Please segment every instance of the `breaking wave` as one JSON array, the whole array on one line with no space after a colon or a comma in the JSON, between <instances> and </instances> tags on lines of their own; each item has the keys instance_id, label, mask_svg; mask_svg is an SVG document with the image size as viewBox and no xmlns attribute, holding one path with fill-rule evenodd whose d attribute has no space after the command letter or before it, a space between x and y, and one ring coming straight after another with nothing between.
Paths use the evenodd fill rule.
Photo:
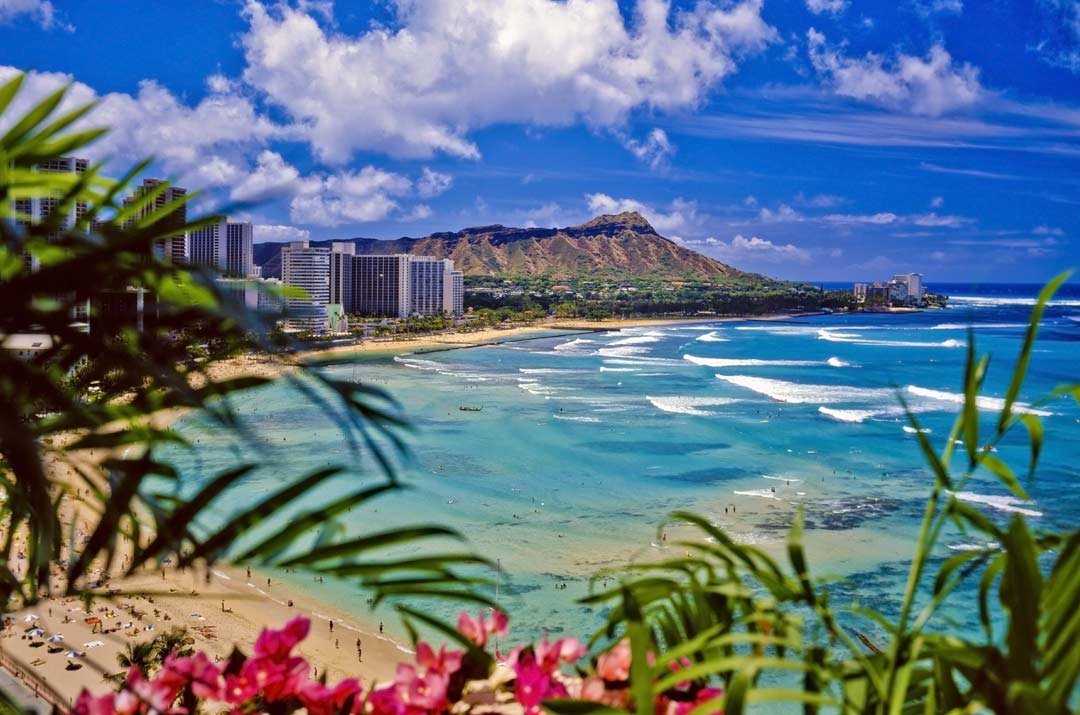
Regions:
<instances>
[{"instance_id":1,"label":"breaking wave","mask_svg":"<svg viewBox=\"0 0 1080 715\"><path fill-rule=\"evenodd\" d=\"M786 367L823 365L827 363L819 361L789 360L738 359L718 358L708 358L685 354L683 359L694 364L710 367L722 368L735 367Z\"/></svg>"},{"instance_id":2,"label":"breaking wave","mask_svg":"<svg viewBox=\"0 0 1080 715\"><path fill-rule=\"evenodd\" d=\"M731 339L720 336L716 331L712 331L700 336L696 338L696 341L707 342L729 342Z\"/></svg>"},{"instance_id":3,"label":"breaking wave","mask_svg":"<svg viewBox=\"0 0 1080 715\"><path fill-rule=\"evenodd\" d=\"M914 385L908 385L907 390L910 394L920 397L957 404L963 404L965 399L964 394L934 390ZM978 408L986 410L1001 410L1005 404L1005 399L986 396L977 396L976 403ZM1051 416L1052 412L1035 409L1024 403L1016 402L1012 408L1015 412L1031 414L1044 417Z\"/></svg>"},{"instance_id":4,"label":"breaking wave","mask_svg":"<svg viewBox=\"0 0 1080 715\"><path fill-rule=\"evenodd\" d=\"M860 403L893 400L893 392L886 388L863 388L839 385L804 384L780 380L741 375L715 375L718 379L758 393L777 401L791 403Z\"/></svg>"},{"instance_id":5,"label":"breaking wave","mask_svg":"<svg viewBox=\"0 0 1080 715\"><path fill-rule=\"evenodd\" d=\"M961 348L966 346L966 341L955 339L949 339L939 342L904 341L882 340L864 338L859 333L846 333L828 329L822 329L816 332L818 339L833 342L839 342L870 346L903 347L914 347L927 348L931 347L952 348Z\"/></svg>"},{"instance_id":6,"label":"breaking wave","mask_svg":"<svg viewBox=\"0 0 1080 715\"><path fill-rule=\"evenodd\" d=\"M708 397L675 396L657 397L647 395L646 399L660 410L667 412L699 416L710 416L716 414L715 412L701 409L703 407L727 405L740 401L736 398L716 397L712 398Z\"/></svg>"},{"instance_id":7,"label":"breaking wave","mask_svg":"<svg viewBox=\"0 0 1080 715\"><path fill-rule=\"evenodd\" d=\"M985 495L966 491L951 493L957 500L973 503L982 504L1001 511L1016 513L1032 517L1041 517L1044 513L1028 507L1032 504L1011 496Z\"/></svg>"},{"instance_id":8,"label":"breaking wave","mask_svg":"<svg viewBox=\"0 0 1080 715\"><path fill-rule=\"evenodd\" d=\"M879 414L879 411L873 410L837 409L823 406L819 406L818 411L822 414L842 422L856 423L860 423Z\"/></svg>"}]
</instances>

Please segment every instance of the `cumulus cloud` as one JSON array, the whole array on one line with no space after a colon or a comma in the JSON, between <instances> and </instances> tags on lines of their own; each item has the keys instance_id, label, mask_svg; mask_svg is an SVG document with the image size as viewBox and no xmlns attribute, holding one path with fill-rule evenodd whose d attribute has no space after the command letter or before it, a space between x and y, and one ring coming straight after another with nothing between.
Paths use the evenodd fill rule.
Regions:
<instances>
[{"instance_id":1,"label":"cumulus cloud","mask_svg":"<svg viewBox=\"0 0 1080 715\"><path fill-rule=\"evenodd\" d=\"M195 105L186 104L158 83L150 80L142 81L136 94L112 93L100 95L91 87L64 73L28 72L8 116L16 118L45 96L66 85L71 85L60 108L66 111L88 102L98 102L96 109L76 126L108 126L112 131L84 152L91 159L114 159L124 168L148 156L155 155L160 170L205 187L225 185L237 180L245 169L249 152L270 140L291 137L291 133L259 114L248 99L238 94L212 92ZM15 67L0 66L0 82L20 73Z\"/></svg>"},{"instance_id":2,"label":"cumulus cloud","mask_svg":"<svg viewBox=\"0 0 1080 715\"><path fill-rule=\"evenodd\" d=\"M449 189L454 181L449 174L434 171L427 167L423 167L421 174L416 185L418 195L423 198L429 198L440 195Z\"/></svg>"},{"instance_id":3,"label":"cumulus cloud","mask_svg":"<svg viewBox=\"0 0 1080 715\"><path fill-rule=\"evenodd\" d=\"M774 263L808 263L811 257L809 252L793 244L779 244L754 236L748 238L738 234L728 242L713 238L706 239L708 253L725 262L733 264Z\"/></svg>"},{"instance_id":4,"label":"cumulus cloud","mask_svg":"<svg viewBox=\"0 0 1080 715\"><path fill-rule=\"evenodd\" d=\"M369 165L357 171L342 171L304 175L276 152L267 149L259 155L256 168L231 191L231 200L256 202L284 199L288 200L290 219L297 223L333 227L345 224L382 220L396 213L402 220L417 220L431 216L430 208L421 204L402 214L399 199L414 196L431 196L449 185L450 177L425 167L416 183L406 176Z\"/></svg>"},{"instance_id":5,"label":"cumulus cloud","mask_svg":"<svg viewBox=\"0 0 1080 715\"><path fill-rule=\"evenodd\" d=\"M939 208L943 207L945 202L943 197L939 196L936 196L931 199L930 204L930 208Z\"/></svg>"},{"instance_id":6,"label":"cumulus cloud","mask_svg":"<svg viewBox=\"0 0 1080 715\"><path fill-rule=\"evenodd\" d=\"M898 224L935 228L959 228L976 222L972 218L954 215L940 215L932 211L928 213L901 215L891 212L881 212L870 214L829 214L822 217L825 222L840 225L875 225L882 226Z\"/></svg>"},{"instance_id":7,"label":"cumulus cloud","mask_svg":"<svg viewBox=\"0 0 1080 715\"><path fill-rule=\"evenodd\" d=\"M842 196L829 194L819 194L812 196L808 196L801 192L795 195L795 202L801 205L819 208L830 208L838 206L847 202L846 198Z\"/></svg>"},{"instance_id":8,"label":"cumulus cloud","mask_svg":"<svg viewBox=\"0 0 1080 715\"><path fill-rule=\"evenodd\" d=\"M644 140L639 141L629 137L623 140L624 145L638 160L647 164L654 170L664 167L670 156L675 153L675 147L661 128L653 128Z\"/></svg>"},{"instance_id":9,"label":"cumulus cloud","mask_svg":"<svg viewBox=\"0 0 1080 715\"><path fill-rule=\"evenodd\" d=\"M1059 236L1058 237L1064 236L1064 232L1061 228L1044 225L1039 225L1033 229L1033 233L1037 235Z\"/></svg>"},{"instance_id":10,"label":"cumulus cloud","mask_svg":"<svg viewBox=\"0 0 1080 715\"><path fill-rule=\"evenodd\" d=\"M765 223L784 223L797 222L803 220L802 216L790 206L786 204L781 204L775 211L763 206L759 212L759 220Z\"/></svg>"},{"instance_id":11,"label":"cumulus cloud","mask_svg":"<svg viewBox=\"0 0 1080 715\"><path fill-rule=\"evenodd\" d=\"M957 64L941 44L934 45L925 58L900 53L890 63L881 55L869 53L862 57L848 57L838 48L828 44L824 34L812 28L807 31L808 52L812 66L831 86L835 94L921 115L937 116L973 106L983 97L984 91L980 83L978 69L968 63Z\"/></svg>"},{"instance_id":12,"label":"cumulus cloud","mask_svg":"<svg viewBox=\"0 0 1080 715\"><path fill-rule=\"evenodd\" d=\"M761 50L778 35L761 17L763 0L718 3L706 0L689 9L672 9L668 0L638 0L628 22L614 0L531 0L515 2L440 0L394 0L395 26L377 26L353 36L327 29L311 13L283 4L269 5L249 0L242 11L250 26L240 39L246 60L243 79L302 126L317 155L325 162L346 162L355 150L373 149L399 156L424 157L440 152L461 157L478 157L481 152L469 136L471 131L503 122L562 127L581 120L595 127L619 128L634 109L671 110L695 106L736 67L741 56Z\"/></svg>"},{"instance_id":13,"label":"cumulus cloud","mask_svg":"<svg viewBox=\"0 0 1080 715\"><path fill-rule=\"evenodd\" d=\"M45 29L51 29L59 27L70 31L74 29L71 25L58 21L55 6L48 0L0 0L0 25L11 22L21 16L28 16Z\"/></svg>"},{"instance_id":14,"label":"cumulus cloud","mask_svg":"<svg viewBox=\"0 0 1080 715\"><path fill-rule=\"evenodd\" d=\"M911 7L916 13L924 18L929 18L934 15L939 14L960 14L963 10L963 4L962 0L912 0Z\"/></svg>"},{"instance_id":15,"label":"cumulus cloud","mask_svg":"<svg viewBox=\"0 0 1080 715\"><path fill-rule=\"evenodd\" d=\"M809 11L814 14L840 14L848 7L848 0L806 0L806 6Z\"/></svg>"},{"instance_id":16,"label":"cumulus cloud","mask_svg":"<svg viewBox=\"0 0 1080 715\"><path fill-rule=\"evenodd\" d=\"M696 202L677 198L665 209L660 209L630 198L615 198L603 193L586 194L586 199L589 210L594 214L616 214L626 212L636 212L642 214L656 230L660 234L668 238L681 241L686 233L697 233L700 229L701 219L698 214Z\"/></svg>"},{"instance_id":17,"label":"cumulus cloud","mask_svg":"<svg viewBox=\"0 0 1080 715\"><path fill-rule=\"evenodd\" d=\"M310 239L310 230L299 228L290 225L276 224L255 224L253 227L253 240L257 242L279 242L305 240Z\"/></svg>"}]
</instances>

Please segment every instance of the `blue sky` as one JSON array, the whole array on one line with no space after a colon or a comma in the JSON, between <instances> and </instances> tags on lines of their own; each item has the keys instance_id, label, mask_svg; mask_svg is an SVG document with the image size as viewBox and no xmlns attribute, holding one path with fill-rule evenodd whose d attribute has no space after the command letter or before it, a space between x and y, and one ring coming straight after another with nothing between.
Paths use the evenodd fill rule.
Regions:
<instances>
[{"instance_id":1,"label":"blue sky","mask_svg":"<svg viewBox=\"0 0 1080 715\"><path fill-rule=\"evenodd\" d=\"M915 269L931 281L1039 281L1080 262L1080 3L1075 0L705 0L694 2L651 0L384 0L373 2L199 0L189 3L0 0L0 77L27 71L22 106L62 84L73 83L70 102L101 101L90 121L115 128L90 154L120 171L147 154L158 157L152 173L205 192L197 207L208 210L242 201L234 215L254 221L257 239L415 236L483 224L566 226L602 213L638 209L666 236L736 266L778 277L818 280L873 279Z\"/></svg>"}]
</instances>

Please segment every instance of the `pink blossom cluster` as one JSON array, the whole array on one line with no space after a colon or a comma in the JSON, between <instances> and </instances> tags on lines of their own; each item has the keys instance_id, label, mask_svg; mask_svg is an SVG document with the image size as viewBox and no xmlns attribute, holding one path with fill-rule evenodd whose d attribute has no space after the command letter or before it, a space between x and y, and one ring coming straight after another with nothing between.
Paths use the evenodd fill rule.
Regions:
<instances>
[{"instance_id":1,"label":"pink blossom cluster","mask_svg":"<svg viewBox=\"0 0 1080 715\"><path fill-rule=\"evenodd\" d=\"M483 680L492 674L474 662L492 637L506 637L507 615L496 610L487 616L461 613L457 630L477 648L470 651L448 650L445 644L437 651L425 642L419 642L414 664L399 664L392 682L365 692L356 678L344 679L333 687L310 677L311 666L293 650L309 633L310 621L302 617L291 619L282 630L264 630L256 640L251 656L219 666L201 652L189 657L167 657L158 675L148 680L138 668L132 668L120 692L96 696L84 691L75 704L74 715L194 715L200 711L227 711L236 715L262 712L289 713L302 708L313 715L432 715L469 710L464 694L466 680ZM502 685L487 684L496 696L504 686L507 702L516 702L527 715L539 715L544 700L562 698L588 700L623 709L631 708L629 693L631 647L626 639L598 657L592 672L582 677L568 677L563 669L578 665L588 650L573 636L549 642L546 635L538 644L514 647L503 663L514 675ZM687 681L656 697L655 715L684 715L701 704L722 697L722 690ZM691 665L685 658L669 667L675 672ZM482 653L485 668L491 661ZM719 705L710 712L720 713Z\"/></svg>"}]
</instances>

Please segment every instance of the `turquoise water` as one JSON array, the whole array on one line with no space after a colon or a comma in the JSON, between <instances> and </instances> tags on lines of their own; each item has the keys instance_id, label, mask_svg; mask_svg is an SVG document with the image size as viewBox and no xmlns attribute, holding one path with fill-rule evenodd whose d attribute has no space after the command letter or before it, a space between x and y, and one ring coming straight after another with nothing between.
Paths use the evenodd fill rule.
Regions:
<instances>
[{"instance_id":1,"label":"turquoise water","mask_svg":"<svg viewBox=\"0 0 1080 715\"><path fill-rule=\"evenodd\" d=\"M958 407L967 325L972 323L978 348L993 355L986 395L1003 396L1031 302L1029 295L992 293L954 300L952 309L907 315L819 316L784 320L685 324L556 337L333 367L338 374L388 389L415 427L402 477L413 487L347 519L349 533L420 522L446 523L469 535L472 548L501 564L499 599L512 618L514 640L537 637L542 631L588 633L600 623L603 614L577 604L598 569L656 557L667 545L657 531L666 514L676 509L698 511L739 538L780 552L796 504L806 506L808 548L814 573L849 576L858 598L888 612L896 606L931 477L904 422L895 391L900 390L940 445ZM286 386L276 386L238 400L235 406L257 433L255 443L239 444L189 418L179 428L199 440L199 451L175 456L187 481L194 483L247 452L272 461L229 497L230 505L247 504L303 470L348 460L349 451L334 423ZM1044 407L1047 445L1030 503L1019 503L989 477L978 478L960 496L1003 521L1022 509L1037 526L1075 526L1080 515L1080 491L1075 486L1080 410L1064 397ZM1066 293L1048 310L1023 399L1031 400L1080 374L1080 295ZM317 595L370 620L364 596L346 584L324 584ZM1000 448L1000 455L1021 472L1029 453L1019 434ZM948 534L937 557L971 546L963 535ZM973 608L950 608L949 616L965 627L975 628ZM672 541L691 532L675 524L665 530ZM367 462L361 478L374 482L374 466ZM460 412L459 405L482 406L482 412Z\"/></svg>"}]
</instances>

